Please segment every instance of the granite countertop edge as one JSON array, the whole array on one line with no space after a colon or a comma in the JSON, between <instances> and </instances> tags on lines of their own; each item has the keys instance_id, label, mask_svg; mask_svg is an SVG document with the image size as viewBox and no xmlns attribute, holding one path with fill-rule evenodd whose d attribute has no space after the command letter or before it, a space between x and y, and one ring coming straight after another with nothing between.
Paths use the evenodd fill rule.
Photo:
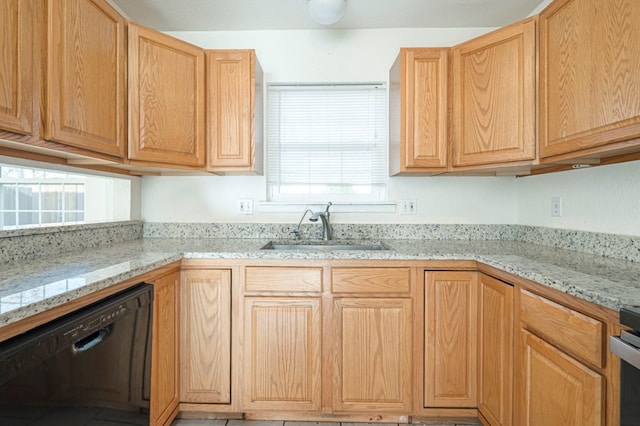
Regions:
<instances>
[{"instance_id":1,"label":"granite countertop edge","mask_svg":"<svg viewBox=\"0 0 640 426\"><path fill-rule=\"evenodd\" d=\"M392 250L385 251L338 251L314 252L259 250L268 241L257 239L160 239L151 238L120 243L83 252L67 253L31 261L8 263L0 266L0 328L10 324L182 259L239 259L410 260L473 260L616 311L625 305L640 305L640 264L632 262L520 242L486 241L383 240Z\"/></svg>"}]
</instances>

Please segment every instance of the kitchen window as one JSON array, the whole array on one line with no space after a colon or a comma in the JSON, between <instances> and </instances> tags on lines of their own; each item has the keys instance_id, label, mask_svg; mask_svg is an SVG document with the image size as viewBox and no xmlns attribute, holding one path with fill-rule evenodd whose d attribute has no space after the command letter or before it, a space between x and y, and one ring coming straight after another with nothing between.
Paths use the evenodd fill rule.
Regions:
<instances>
[{"instance_id":1,"label":"kitchen window","mask_svg":"<svg viewBox=\"0 0 640 426\"><path fill-rule=\"evenodd\" d=\"M63 171L30 168L4 164L0 164L0 230L6 230L42 226L51 226L120 220L129 220L129 212L124 213L122 208L123 200L128 211L130 200L130 182L125 179L111 178L71 173Z\"/></svg>"},{"instance_id":2,"label":"kitchen window","mask_svg":"<svg viewBox=\"0 0 640 426\"><path fill-rule=\"evenodd\" d=\"M269 201L294 202L323 202L327 201L374 202L385 200L387 174L386 88L384 84L306 84L296 85L270 84L267 89L267 180Z\"/></svg>"}]
</instances>

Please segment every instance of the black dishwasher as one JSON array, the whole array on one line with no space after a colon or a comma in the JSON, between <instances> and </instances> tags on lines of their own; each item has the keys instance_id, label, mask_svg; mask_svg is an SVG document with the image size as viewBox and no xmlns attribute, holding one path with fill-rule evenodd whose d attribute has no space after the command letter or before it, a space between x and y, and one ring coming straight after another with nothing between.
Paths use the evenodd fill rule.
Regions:
<instances>
[{"instance_id":1,"label":"black dishwasher","mask_svg":"<svg viewBox=\"0 0 640 426\"><path fill-rule=\"evenodd\" d=\"M16 337L0 343L0 424L4 426L31 425L68 426L117 423L139 425L149 425L148 413L149 405L153 285L143 283L111 296Z\"/></svg>"}]
</instances>

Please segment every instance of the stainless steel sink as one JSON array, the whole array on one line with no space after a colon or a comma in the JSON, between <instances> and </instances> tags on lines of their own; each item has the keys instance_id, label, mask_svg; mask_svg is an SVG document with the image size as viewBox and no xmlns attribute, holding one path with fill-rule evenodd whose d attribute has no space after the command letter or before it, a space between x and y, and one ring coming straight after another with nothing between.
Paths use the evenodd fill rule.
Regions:
<instances>
[{"instance_id":1,"label":"stainless steel sink","mask_svg":"<svg viewBox=\"0 0 640 426\"><path fill-rule=\"evenodd\" d=\"M342 251L346 250L357 251L369 251L390 250L390 247L382 243L355 242L341 241L287 241L285 242L271 241L263 246L261 250L301 251Z\"/></svg>"}]
</instances>

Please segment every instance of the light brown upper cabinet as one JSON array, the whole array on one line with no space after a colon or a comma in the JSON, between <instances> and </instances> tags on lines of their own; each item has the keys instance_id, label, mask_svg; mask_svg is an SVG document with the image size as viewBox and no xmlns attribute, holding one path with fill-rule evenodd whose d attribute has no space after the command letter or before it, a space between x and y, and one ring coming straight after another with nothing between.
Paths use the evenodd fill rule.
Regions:
<instances>
[{"instance_id":1,"label":"light brown upper cabinet","mask_svg":"<svg viewBox=\"0 0 640 426\"><path fill-rule=\"evenodd\" d=\"M35 3L31 0L3 0L0 5L0 26L3 30L3 34L0 38L0 56L3 60L0 64L0 130L17 133L21 135L32 135L34 131L34 103L34 83L39 83L33 69L34 53L34 40L39 34L34 24Z\"/></svg>"},{"instance_id":2,"label":"light brown upper cabinet","mask_svg":"<svg viewBox=\"0 0 640 426\"><path fill-rule=\"evenodd\" d=\"M448 48L402 48L399 55L390 71L390 119L389 123L390 135L390 143L389 166L391 175L410 174L438 174L446 171L447 163L447 96Z\"/></svg>"},{"instance_id":3,"label":"light brown upper cabinet","mask_svg":"<svg viewBox=\"0 0 640 426\"><path fill-rule=\"evenodd\" d=\"M105 0L49 0L47 4L48 10L47 48L46 101L45 139L88 151L124 158L126 146L126 89L125 66L126 61L125 20Z\"/></svg>"},{"instance_id":4,"label":"light brown upper cabinet","mask_svg":"<svg viewBox=\"0 0 640 426\"><path fill-rule=\"evenodd\" d=\"M205 55L202 49L159 32L134 24L129 24L129 159L138 164L159 164L169 167L187 168L203 170L205 163Z\"/></svg>"},{"instance_id":5,"label":"light brown upper cabinet","mask_svg":"<svg viewBox=\"0 0 640 426\"><path fill-rule=\"evenodd\" d=\"M640 38L638 24L640 17L640 3L636 0L557 0L540 14L540 157L547 162L585 158L597 158L638 149L639 140L629 141L640 136Z\"/></svg>"},{"instance_id":6,"label":"light brown upper cabinet","mask_svg":"<svg viewBox=\"0 0 640 426\"><path fill-rule=\"evenodd\" d=\"M531 164L536 155L535 143L536 139L536 18L529 18L459 45L452 48L451 79L452 102L451 135L454 168L463 168L500 165L506 167L518 165L512 163Z\"/></svg>"},{"instance_id":7,"label":"light brown upper cabinet","mask_svg":"<svg viewBox=\"0 0 640 426\"><path fill-rule=\"evenodd\" d=\"M213 50L206 52L207 64L207 140L209 152L208 170L217 173L254 173L259 174L263 173L262 145L263 134L262 113L263 87L262 70L253 50Z\"/></svg>"}]
</instances>

